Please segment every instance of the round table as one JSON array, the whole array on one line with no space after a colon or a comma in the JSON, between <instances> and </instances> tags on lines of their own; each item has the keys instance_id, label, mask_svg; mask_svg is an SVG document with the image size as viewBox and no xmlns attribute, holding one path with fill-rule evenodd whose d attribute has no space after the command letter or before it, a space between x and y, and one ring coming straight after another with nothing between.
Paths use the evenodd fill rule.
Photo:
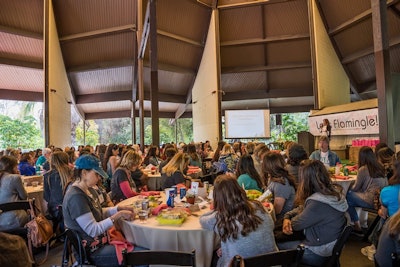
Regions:
<instances>
[{"instance_id":1,"label":"round table","mask_svg":"<svg viewBox=\"0 0 400 267\"><path fill-rule=\"evenodd\" d=\"M208 204L205 209L195 212L196 216L192 215L187 217L184 223L179 226L171 226L159 225L155 216L151 216L144 224L139 222L139 220L129 221L121 221L120 225L125 236L128 241L139 246L147 248L151 250L167 250L189 252L195 249L196 251L196 266L210 266L214 249L216 249L219 243L219 239L214 233L214 232L202 229L198 217L208 211L210 210ZM132 205L139 197L132 197L121 202L117 205ZM165 194L162 192L163 203L165 203Z\"/></svg>"},{"instance_id":2,"label":"round table","mask_svg":"<svg viewBox=\"0 0 400 267\"><path fill-rule=\"evenodd\" d=\"M349 175L349 178L345 180L343 179L336 179L333 175L331 178L332 182L340 185L343 187L343 194L346 195L347 193L347 192L352 184L355 183L356 179L357 179L357 175Z\"/></svg>"}]
</instances>

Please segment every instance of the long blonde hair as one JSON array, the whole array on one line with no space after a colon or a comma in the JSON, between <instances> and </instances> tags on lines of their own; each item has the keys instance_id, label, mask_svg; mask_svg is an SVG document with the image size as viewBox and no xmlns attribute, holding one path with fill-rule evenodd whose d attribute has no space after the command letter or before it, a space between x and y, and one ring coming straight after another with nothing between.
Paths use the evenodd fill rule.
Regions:
<instances>
[{"instance_id":1,"label":"long blonde hair","mask_svg":"<svg viewBox=\"0 0 400 267\"><path fill-rule=\"evenodd\" d=\"M162 169L162 172L167 174L167 176L170 176L177 171L181 172L183 174L185 169L189 164L189 157L186 153L180 152L176 154L175 155Z\"/></svg>"},{"instance_id":2,"label":"long blonde hair","mask_svg":"<svg viewBox=\"0 0 400 267\"><path fill-rule=\"evenodd\" d=\"M67 153L60 151L58 151L51 154L51 156L50 160L51 166L50 167L58 172L61 179L61 185L63 190L64 190L66 185L71 181L73 174L72 170L71 169L68 164L69 162L69 157ZM49 182L50 184L50 179Z\"/></svg>"}]
</instances>

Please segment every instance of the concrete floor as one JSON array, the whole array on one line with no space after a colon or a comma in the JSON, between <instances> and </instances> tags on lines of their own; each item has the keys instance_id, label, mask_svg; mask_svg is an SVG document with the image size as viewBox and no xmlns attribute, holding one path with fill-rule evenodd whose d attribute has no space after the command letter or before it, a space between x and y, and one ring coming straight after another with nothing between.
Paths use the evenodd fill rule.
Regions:
<instances>
[{"instance_id":1,"label":"concrete floor","mask_svg":"<svg viewBox=\"0 0 400 267\"><path fill-rule=\"evenodd\" d=\"M341 259L340 259L342 267L374 267L374 263L371 261L369 261L367 257L361 254L360 249L365 246L370 245L362 241L361 242L361 238L351 235L342 252ZM48 260L41 266L46 267L61 266L61 261L63 250L63 246L61 243L57 243L50 249L49 254ZM39 259L44 256L44 251L36 255Z\"/></svg>"}]
</instances>

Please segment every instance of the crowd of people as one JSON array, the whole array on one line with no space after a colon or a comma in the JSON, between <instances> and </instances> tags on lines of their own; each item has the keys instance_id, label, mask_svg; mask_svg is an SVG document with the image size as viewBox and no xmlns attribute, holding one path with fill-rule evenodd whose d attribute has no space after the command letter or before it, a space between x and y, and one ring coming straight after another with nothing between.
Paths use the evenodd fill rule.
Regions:
<instances>
[{"instance_id":1,"label":"crowd of people","mask_svg":"<svg viewBox=\"0 0 400 267\"><path fill-rule=\"evenodd\" d=\"M230 259L237 254L247 257L280 249L296 248L299 243L306 245L302 263L320 267L332 253L332 249L345 226L349 223L353 224L355 233L363 230L355 207L375 208L376 192L380 192L380 206L378 212L382 220L372 245L364 249L363 254L376 253L376 261L384 267L384 256L399 247L400 219L399 213L400 177L400 164L392 150L384 145L377 146L375 152L369 147L361 147L358 160L358 173L356 183L346 193L341 186L332 181L329 169L341 162L336 153L330 150L328 134L319 139L317 150L308 155L303 146L293 142L286 142L284 151L270 150L266 144L251 142L230 144L220 140L215 150L206 142L186 144L166 144L161 147L150 145L142 148L138 145L107 144L94 147L87 146L59 148L51 147L26 153L13 149L6 149L0 159L0 203L22 200L28 197L20 175L44 174L44 198L48 203L47 215L53 222L55 231L62 231L66 227L77 231L83 240L96 247L90 255L91 261L98 266L120 266L114 250L104 238L105 232L120 219L133 220L133 208L116 205L123 200L137 195L148 190L148 175L142 170L148 166L161 172L161 190L176 185L186 186L192 179L187 173L188 167L200 167L204 172L214 174L213 209L199 219L202 227L216 233L221 239L221 246L216 252L217 266L228 266ZM28 221L28 215L22 211L0 213L0 231L22 226ZM256 190L262 193L267 191L271 193L271 201L276 219L271 216L258 201L247 199L246 190ZM350 223L346 218L346 211L350 216ZM205 162L212 162L207 168Z\"/></svg>"}]
</instances>

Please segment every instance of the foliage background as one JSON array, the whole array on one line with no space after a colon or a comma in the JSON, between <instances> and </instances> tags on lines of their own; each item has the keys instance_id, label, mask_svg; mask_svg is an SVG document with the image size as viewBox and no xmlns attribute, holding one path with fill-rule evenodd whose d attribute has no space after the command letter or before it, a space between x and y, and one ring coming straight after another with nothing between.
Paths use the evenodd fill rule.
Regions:
<instances>
[{"instance_id":1,"label":"foliage background","mask_svg":"<svg viewBox=\"0 0 400 267\"><path fill-rule=\"evenodd\" d=\"M21 148L25 150L31 150L43 147L44 143L43 132L43 107L42 103L0 100L0 149L4 149L8 147ZM86 121L85 126L86 132L84 136L83 122L72 107L71 114L71 145L76 146L84 144L92 145L112 143L124 144L139 143L140 139L139 137L140 131L139 119L136 120L136 137L132 143L132 136L131 121L129 118L94 120ZM297 141L297 133L301 131L308 131L308 113L295 113L291 114L282 114L282 125L276 125L276 117L273 113L271 116L271 138L257 140L266 142L283 141L289 140L293 141ZM172 142L178 143L183 142L188 143L193 141L193 126L192 119L185 118L176 120L168 119L160 119L160 144ZM151 118L144 118L145 144L151 144L152 140L151 125ZM237 140L226 140L230 142ZM246 142L251 140L240 140Z\"/></svg>"}]
</instances>

